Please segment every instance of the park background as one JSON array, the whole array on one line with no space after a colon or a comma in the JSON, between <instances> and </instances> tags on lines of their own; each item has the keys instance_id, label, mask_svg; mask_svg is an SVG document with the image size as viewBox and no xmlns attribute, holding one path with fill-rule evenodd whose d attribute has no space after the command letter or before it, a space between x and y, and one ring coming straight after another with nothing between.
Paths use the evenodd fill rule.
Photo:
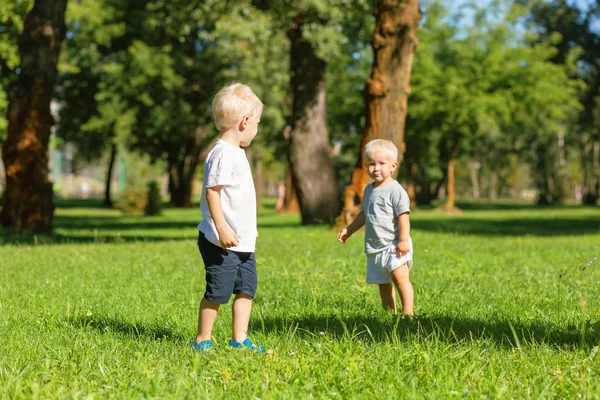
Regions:
<instances>
[{"instance_id":1,"label":"park background","mask_svg":"<svg viewBox=\"0 0 600 400\"><path fill-rule=\"evenodd\" d=\"M279 1L157 0L0 0L0 139L3 161L0 165L0 338L0 388L3 398L225 398L492 398L599 397L600 292L597 256L600 249L600 8L598 1L461 1L283 0ZM253 339L271 350L265 358L227 349L230 311L224 306L215 327L217 353L195 355L189 347L204 286L203 268L195 243L203 159L216 137L210 106L215 92L233 80L249 84L266 104L257 137L246 151L253 169L259 204L258 264L261 283L251 326ZM335 229L354 216L366 181L361 156L365 139L388 137L402 150L398 179L411 194L412 234L415 245L416 320L408 323L380 310L377 293L365 284L361 232L344 246L335 241ZM285 203L277 205L279 182L285 183Z\"/></svg>"}]
</instances>

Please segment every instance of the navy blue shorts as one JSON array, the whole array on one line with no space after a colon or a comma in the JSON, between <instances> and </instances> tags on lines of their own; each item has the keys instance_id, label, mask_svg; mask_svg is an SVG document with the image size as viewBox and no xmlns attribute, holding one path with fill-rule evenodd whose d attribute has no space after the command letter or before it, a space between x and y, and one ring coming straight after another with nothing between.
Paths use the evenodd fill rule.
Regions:
<instances>
[{"instance_id":1,"label":"navy blue shorts","mask_svg":"<svg viewBox=\"0 0 600 400\"><path fill-rule=\"evenodd\" d=\"M198 243L198 247L204 261L206 272L206 289L204 297L213 303L224 304L228 303L232 294L244 294L254 298L258 285L256 268L255 253L251 252L237 252L221 248L208 241L203 233L199 231Z\"/></svg>"}]
</instances>

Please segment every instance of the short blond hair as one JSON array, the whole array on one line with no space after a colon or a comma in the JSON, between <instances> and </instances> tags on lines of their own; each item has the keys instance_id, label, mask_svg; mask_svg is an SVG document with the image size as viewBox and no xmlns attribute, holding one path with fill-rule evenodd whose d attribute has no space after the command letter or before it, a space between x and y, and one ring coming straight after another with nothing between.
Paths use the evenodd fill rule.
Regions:
<instances>
[{"instance_id":1,"label":"short blond hair","mask_svg":"<svg viewBox=\"0 0 600 400\"><path fill-rule=\"evenodd\" d=\"M233 83L222 88L215 96L213 100L212 107L213 114L216 126L219 131L223 131L232 127L245 116L252 118L259 116L262 112L264 106L256 94L252 91L250 87L241 83Z\"/></svg>"},{"instance_id":2,"label":"short blond hair","mask_svg":"<svg viewBox=\"0 0 600 400\"><path fill-rule=\"evenodd\" d=\"M398 149L392 141L384 139L375 139L368 142L365 146L364 155L365 159L370 158L370 155L375 153L382 152L387 153L391 157L393 161L397 161L398 157Z\"/></svg>"}]
</instances>

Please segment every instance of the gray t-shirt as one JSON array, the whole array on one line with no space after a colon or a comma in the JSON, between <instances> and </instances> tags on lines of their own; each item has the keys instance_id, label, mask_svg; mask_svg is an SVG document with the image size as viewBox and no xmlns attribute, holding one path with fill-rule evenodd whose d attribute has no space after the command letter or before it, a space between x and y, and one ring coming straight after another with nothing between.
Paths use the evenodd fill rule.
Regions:
<instances>
[{"instance_id":1,"label":"gray t-shirt","mask_svg":"<svg viewBox=\"0 0 600 400\"><path fill-rule=\"evenodd\" d=\"M403 213L410 212L410 200L406 190L395 180L390 183L379 187L375 187L370 183L365 189L361 205L361 209L365 214L365 253L370 254L379 252L388 249L391 245L399 242L398 216Z\"/></svg>"}]
</instances>

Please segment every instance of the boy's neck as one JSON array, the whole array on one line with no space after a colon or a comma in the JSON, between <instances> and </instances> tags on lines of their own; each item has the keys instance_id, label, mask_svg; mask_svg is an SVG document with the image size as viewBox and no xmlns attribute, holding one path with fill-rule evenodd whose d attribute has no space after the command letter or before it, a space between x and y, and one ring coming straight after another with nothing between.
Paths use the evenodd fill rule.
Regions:
<instances>
[{"instance_id":1,"label":"boy's neck","mask_svg":"<svg viewBox=\"0 0 600 400\"><path fill-rule=\"evenodd\" d=\"M224 141L236 147L241 147L240 144L241 141L238 133L234 128L230 128L230 129L224 131L220 134L219 138Z\"/></svg>"}]
</instances>

